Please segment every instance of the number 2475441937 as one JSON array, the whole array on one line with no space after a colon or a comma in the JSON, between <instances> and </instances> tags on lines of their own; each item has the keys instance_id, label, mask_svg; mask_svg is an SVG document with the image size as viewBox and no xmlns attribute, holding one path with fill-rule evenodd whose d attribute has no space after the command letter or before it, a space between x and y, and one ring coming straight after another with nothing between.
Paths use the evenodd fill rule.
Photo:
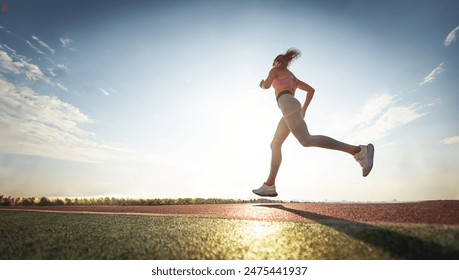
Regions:
<instances>
[{"instance_id":1,"label":"number 2475441937","mask_svg":"<svg viewBox=\"0 0 459 280\"><path fill-rule=\"evenodd\" d=\"M287 275L305 275L307 270L307 267L244 267L244 275L266 275L264 276L273 275L280 275L278 276Z\"/></svg>"}]
</instances>

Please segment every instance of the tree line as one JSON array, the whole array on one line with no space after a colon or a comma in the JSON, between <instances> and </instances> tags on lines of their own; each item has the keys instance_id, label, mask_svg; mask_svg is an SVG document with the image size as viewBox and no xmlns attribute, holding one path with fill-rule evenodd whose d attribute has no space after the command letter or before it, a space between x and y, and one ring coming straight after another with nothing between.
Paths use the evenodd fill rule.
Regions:
<instances>
[{"instance_id":1,"label":"tree line","mask_svg":"<svg viewBox=\"0 0 459 280\"><path fill-rule=\"evenodd\" d=\"M160 198L144 199L122 198L107 197L91 198L58 198L36 197L15 197L0 195L0 206L62 206L66 205L81 206L93 206L104 205L133 206L138 205L138 206L161 205L185 205L208 204L225 204L248 203L281 203L284 201L260 198L247 200L235 199L209 198Z\"/></svg>"}]
</instances>

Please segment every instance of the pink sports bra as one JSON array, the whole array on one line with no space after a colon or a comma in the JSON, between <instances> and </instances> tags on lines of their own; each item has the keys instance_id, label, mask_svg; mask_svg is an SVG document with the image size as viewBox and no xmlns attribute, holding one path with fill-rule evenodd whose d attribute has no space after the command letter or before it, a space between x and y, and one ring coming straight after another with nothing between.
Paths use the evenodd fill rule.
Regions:
<instances>
[{"instance_id":1,"label":"pink sports bra","mask_svg":"<svg viewBox=\"0 0 459 280\"><path fill-rule=\"evenodd\" d=\"M274 88L283 87L292 87L293 85L293 78L290 76L284 76L286 77L279 78L274 80L273 82L273 86Z\"/></svg>"}]
</instances>

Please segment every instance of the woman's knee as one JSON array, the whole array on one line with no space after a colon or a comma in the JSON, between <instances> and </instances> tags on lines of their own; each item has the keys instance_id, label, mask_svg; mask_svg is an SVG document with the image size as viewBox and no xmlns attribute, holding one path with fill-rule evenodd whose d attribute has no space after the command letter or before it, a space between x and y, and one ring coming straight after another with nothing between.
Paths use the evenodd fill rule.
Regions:
<instances>
[{"instance_id":1,"label":"woman's knee","mask_svg":"<svg viewBox=\"0 0 459 280\"><path fill-rule=\"evenodd\" d=\"M271 150L280 150L282 146L283 142L279 141L272 141L270 146Z\"/></svg>"},{"instance_id":2,"label":"woman's knee","mask_svg":"<svg viewBox=\"0 0 459 280\"><path fill-rule=\"evenodd\" d=\"M314 138L310 135L308 135L304 134L306 135L302 135L296 138L298 139L298 140L302 146L307 147L315 146L314 142Z\"/></svg>"}]
</instances>

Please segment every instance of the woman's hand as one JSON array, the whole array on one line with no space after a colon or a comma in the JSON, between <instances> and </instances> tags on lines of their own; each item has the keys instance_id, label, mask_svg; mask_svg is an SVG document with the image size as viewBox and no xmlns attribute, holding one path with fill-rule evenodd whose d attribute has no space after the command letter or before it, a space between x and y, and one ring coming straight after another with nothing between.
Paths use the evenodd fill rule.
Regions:
<instances>
[{"instance_id":1,"label":"woman's hand","mask_svg":"<svg viewBox=\"0 0 459 280\"><path fill-rule=\"evenodd\" d=\"M262 88L263 90L263 85L265 81L266 80L262 79L259 85L261 89Z\"/></svg>"}]
</instances>

